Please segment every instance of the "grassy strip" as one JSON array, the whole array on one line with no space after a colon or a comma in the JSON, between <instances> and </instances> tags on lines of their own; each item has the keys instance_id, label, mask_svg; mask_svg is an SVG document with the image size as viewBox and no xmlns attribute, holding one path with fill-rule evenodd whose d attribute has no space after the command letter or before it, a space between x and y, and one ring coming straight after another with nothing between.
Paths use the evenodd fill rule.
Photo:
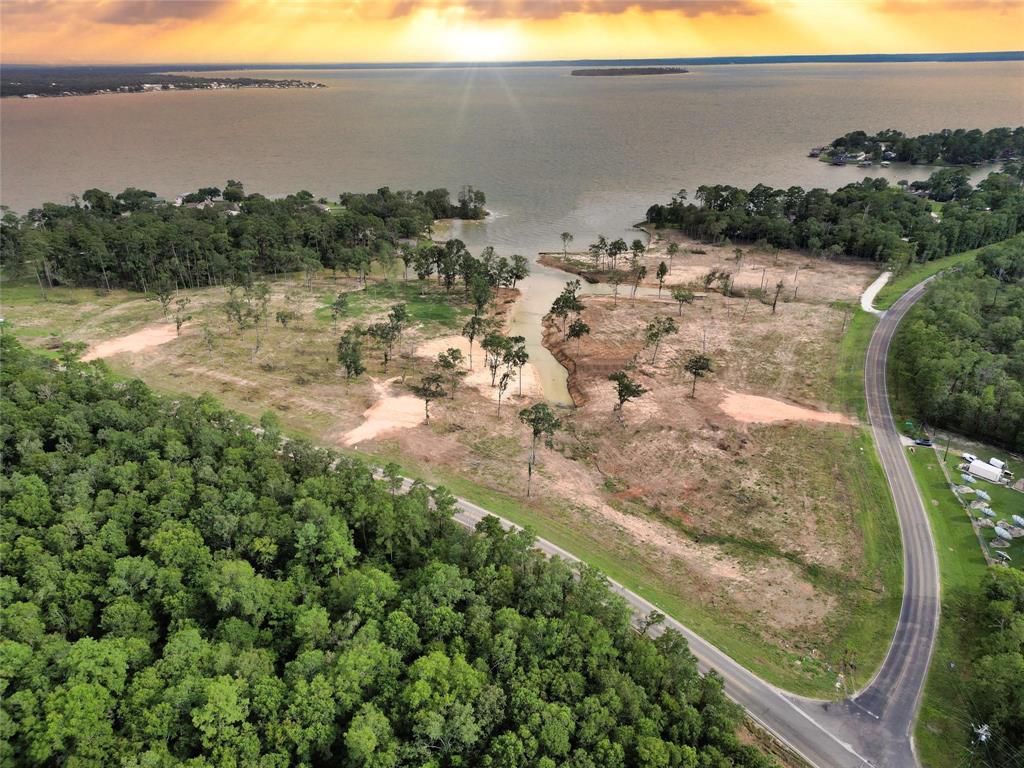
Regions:
<instances>
[{"instance_id":1,"label":"grassy strip","mask_svg":"<svg viewBox=\"0 0 1024 768\"><path fill-rule=\"evenodd\" d=\"M864 370L866 351L877 322L877 317L858 308L854 310L852 318L840 342L834 378L834 387L838 406L855 413L861 421L866 421L866 404L864 388Z\"/></svg>"},{"instance_id":2,"label":"grassy strip","mask_svg":"<svg viewBox=\"0 0 1024 768\"><path fill-rule=\"evenodd\" d=\"M923 764L931 768L952 768L962 764L962 757L969 742L969 717L962 694L969 675L969 665L978 636L975 626L964 620L965 608L979 598L981 581L987 567L969 518L949 488L940 466L940 458L933 450L919 449L908 457L927 511L935 540L939 563L942 596L941 621L914 736L917 749Z\"/></svg>"},{"instance_id":3,"label":"grassy strip","mask_svg":"<svg viewBox=\"0 0 1024 768\"><path fill-rule=\"evenodd\" d=\"M881 289L874 302L874 306L879 309L886 309L890 307L907 291L920 282L940 272L970 261L974 258L981 249L980 248L911 266Z\"/></svg>"}]
</instances>

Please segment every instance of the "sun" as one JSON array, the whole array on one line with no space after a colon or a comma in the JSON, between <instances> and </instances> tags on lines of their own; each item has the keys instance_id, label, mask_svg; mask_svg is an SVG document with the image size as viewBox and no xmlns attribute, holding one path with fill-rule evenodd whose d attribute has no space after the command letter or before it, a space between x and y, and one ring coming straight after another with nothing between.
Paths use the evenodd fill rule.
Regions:
<instances>
[{"instance_id":1,"label":"sun","mask_svg":"<svg viewBox=\"0 0 1024 768\"><path fill-rule=\"evenodd\" d=\"M461 24L446 30L443 36L445 47L445 58L450 60L471 61L483 61L506 60L513 57L518 47L518 35L513 29L485 26L478 24Z\"/></svg>"}]
</instances>

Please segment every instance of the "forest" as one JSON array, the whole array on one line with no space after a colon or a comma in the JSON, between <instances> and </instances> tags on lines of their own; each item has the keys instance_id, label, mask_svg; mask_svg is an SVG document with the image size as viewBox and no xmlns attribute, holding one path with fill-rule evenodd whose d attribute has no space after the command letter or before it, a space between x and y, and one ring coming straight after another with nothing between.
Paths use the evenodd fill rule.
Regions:
<instances>
[{"instance_id":1,"label":"forest","mask_svg":"<svg viewBox=\"0 0 1024 768\"><path fill-rule=\"evenodd\" d=\"M977 129L945 129L941 131L910 137L895 129L887 129L871 135L862 130L853 131L832 141L828 147L844 152L864 152L877 162L884 159L919 164L939 164L964 165L1010 159L1024 155L1024 125L1016 128L1002 127L984 131Z\"/></svg>"},{"instance_id":2,"label":"forest","mask_svg":"<svg viewBox=\"0 0 1024 768\"><path fill-rule=\"evenodd\" d=\"M907 316L894 339L889 363L897 400L931 425L947 428L1016 451L1024 451L1024 234L1009 241L983 249L974 260L955 272L939 278Z\"/></svg>"},{"instance_id":3,"label":"forest","mask_svg":"<svg viewBox=\"0 0 1024 768\"><path fill-rule=\"evenodd\" d=\"M85 191L80 199L69 205L49 203L20 217L7 211L0 225L0 239L6 276L36 279L40 284L128 288L149 291L159 284L188 288L234 283L251 283L253 275L300 271L306 268L365 269L373 259L392 258L402 240L425 236L436 219L453 217L477 219L486 216L484 192L465 186L454 203L444 188L425 192L393 191L386 187L369 194L341 194L339 207L332 207L305 191L274 201L258 194L245 194L242 183L231 180L221 189L211 186L185 196L181 205L169 205L150 192L130 187L115 196L96 188Z\"/></svg>"},{"instance_id":4,"label":"forest","mask_svg":"<svg viewBox=\"0 0 1024 768\"><path fill-rule=\"evenodd\" d=\"M8 334L0 338L2 399L0 555L4 563L0 658L5 706L1 762L15 766L402 766L767 768L772 762L736 738L740 710L725 698L718 675L701 676L682 636L660 630L658 614L634 628L629 609L598 572L542 557L528 531L505 532L495 518L487 518L471 533L452 521L452 494L415 483L406 490L393 465L378 480L367 466L296 440L283 442L275 418L266 416L257 427L209 398L160 398L139 381L113 378L102 365L81 363L69 344L55 361L27 352Z\"/></svg>"},{"instance_id":5,"label":"forest","mask_svg":"<svg viewBox=\"0 0 1024 768\"><path fill-rule=\"evenodd\" d=\"M687 202L686 190L681 190L669 204L649 207L645 221L655 226L681 229L686 235L712 242L730 240L783 248L799 248L827 258L847 257L884 263L897 270L912 262L922 262L1007 239L1024 228L1024 195L1020 165L1010 163L1003 172L991 173L974 188L965 182L957 187L956 199L942 206L941 215L935 214L926 188L916 194L880 178L849 184L831 193L823 189L806 190L797 186L782 190L759 184L749 190L726 185L700 186L694 197L696 204ZM945 176L932 176L935 185L951 183Z\"/></svg>"},{"instance_id":6,"label":"forest","mask_svg":"<svg viewBox=\"0 0 1024 768\"><path fill-rule=\"evenodd\" d=\"M978 654L972 661L973 673L966 691L972 720L971 730L976 742L976 764L999 766L1018 766L1024 759L1024 731L1019 727L1024 720L1024 573L1015 568L992 568L985 578L979 603L964 618L980 628L982 637L977 644ZM987 729L985 740L979 740L978 727Z\"/></svg>"}]
</instances>

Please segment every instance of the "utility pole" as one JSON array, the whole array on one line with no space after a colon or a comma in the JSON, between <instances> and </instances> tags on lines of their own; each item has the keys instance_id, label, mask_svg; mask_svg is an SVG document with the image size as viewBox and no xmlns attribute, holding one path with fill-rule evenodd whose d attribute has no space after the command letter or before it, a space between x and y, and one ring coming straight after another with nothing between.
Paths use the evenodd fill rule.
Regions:
<instances>
[{"instance_id":1,"label":"utility pole","mask_svg":"<svg viewBox=\"0 0 1024 768\"><path fill-rule=\"evenodd\" d=\"M943 455L943 462L945 462L947 458L949 450L951 440L951 436L948 435L947 438L945 447Z\"/></svg>"}]
</instances>

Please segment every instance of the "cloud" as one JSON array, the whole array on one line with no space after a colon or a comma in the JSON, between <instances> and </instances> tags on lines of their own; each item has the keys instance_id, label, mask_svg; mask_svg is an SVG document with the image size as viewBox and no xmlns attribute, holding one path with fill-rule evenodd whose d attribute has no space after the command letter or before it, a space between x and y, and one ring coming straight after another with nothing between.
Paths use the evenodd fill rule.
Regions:
<instances>
[{"instance_id":1,"label":"cloud","mask_svg":"<svg viewBox=\"0 0 1024 768\"><path fill-rule=\"evenodd\" d=\"M394 18L409 15L422 10L443 10L463 8L468 16L477 19L510 19L537 20L554 19L572 13L607 15L623 14L629 11L650 12L673 12L689 17L705 15L752 15L764 12L764 6L754 0L399 0L392 5L390 15Z\"/></svg>"},{"instance_id":2,"label":"cloud","mask_svg":"<svg viewBox=\"0 0 1024 768\"><path fill-rule=\"evenodd\" d=\"M97 22L118 25L149 25L172 21L191 21L212 15L222 8L231 4L229 0L111 0L100 5L93 17Z\"/></svg>"},{"instance_id":3,"label":"cloud","mask_svg":"<svg viewBox=\"0 0 1024 768\"><path fill-rule=\"evenodd\" d=\"M989 13L994 12L1019 14L1024 13L1024 0L881 0L876 7L883 13L901 14L918 13L937 13L947 11L968 11L982 13Z\"/></svg>"},{"instance_id":4,"label":"cloud","mask_svg":"<svg viewBox=\"0 0 1024 768\"><path fill-rule=\"evenodd\" d=\"M212 15L224 7L232 4L234 0L109 0L93 3L79 2L75 0L0 0L4 18L10 23L35 19L37 24L47 20L52 22L59 19L65 21L76 20L111 25L153 25L168 22L185 22L201 19Z\"/></svg>"}]
</instances>

